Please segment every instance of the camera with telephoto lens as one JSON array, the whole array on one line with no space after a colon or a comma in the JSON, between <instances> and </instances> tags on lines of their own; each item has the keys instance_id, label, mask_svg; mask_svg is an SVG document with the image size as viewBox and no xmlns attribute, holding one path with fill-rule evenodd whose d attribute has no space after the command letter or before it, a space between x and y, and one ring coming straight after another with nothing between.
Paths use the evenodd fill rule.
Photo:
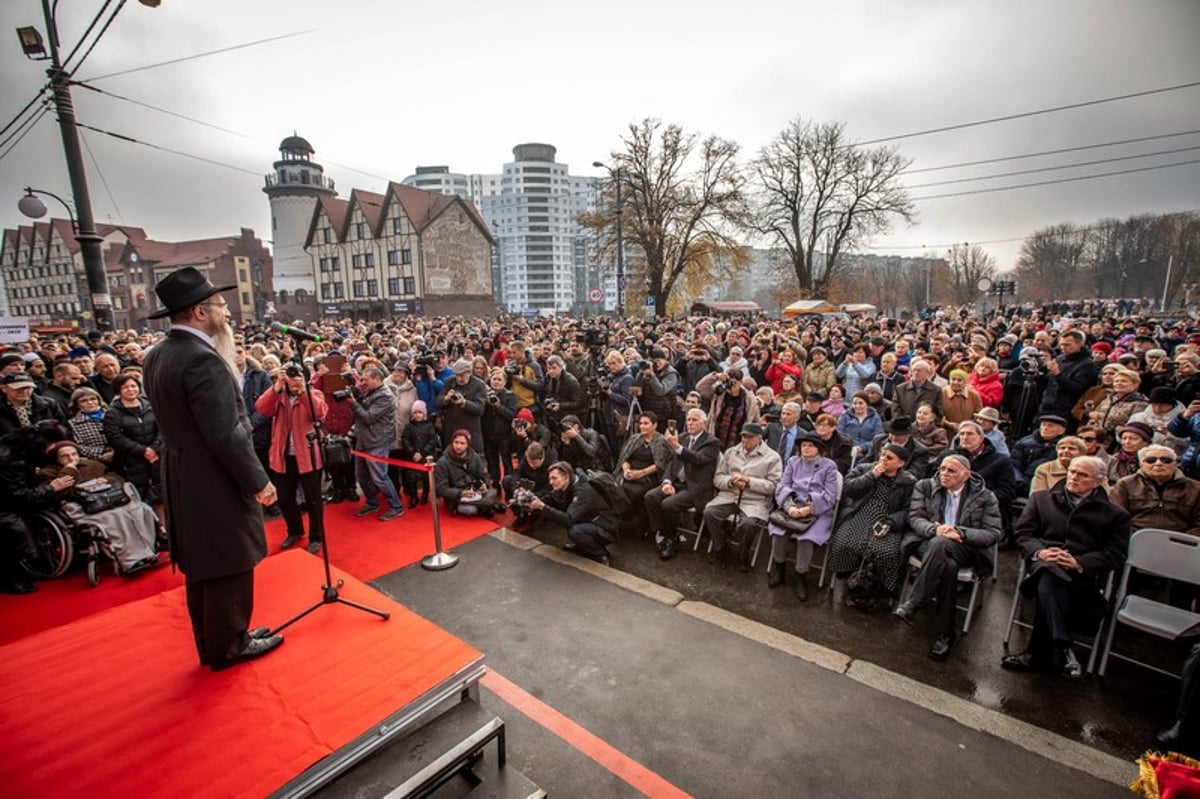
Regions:
<instances>
[{"instance_id":1,"label":"camera with telephoto lens","mask_svg":"<svg viewBox=\"0 0 1200 799\"><path fill-rule=\"evenodd\" d=\"M728 388L729 377L725 374L721 373L713 384L712 388L714 395L719 395L724 393Z\"/></svg>"},{"instance_id":2,"label":"camera with telephoto lens","mask_svg":"<svg viewBox=\"0 0 1200 799\"><path fill-rule=\"evenodd\" d=\"M303 376L303 371L300 366L293 364L287 364L284 369L284 373L287 378L297 378Z\"/></svg>"},{"instance_id":3,"label":"camera with telephoto lens","mask_svg":"<svg viewBox=\"0 0 1200 799\"><path fill-rule=\"evenodd\" d=\"M486 393L486 401L490 404L494 405L499 403L499 395L495 390L489 389Z\"/></svg>"},{"instance_id":4,"label":"camera with telephoto lens","mask_svg":"<svg viewBox=\"0 0 1200 799\"><path fill-rule=\"evenodd\" d=\"M464 398L462 394L454 390L446 391L445 398L446 402L452 404L461 404L464 402Z\"/></svg>"},{"instance_id":5,"label":"camera with telephoto lens","mask_svg":"<svg viewBox=\"0 0 1200 799\"><path fill-rule=\"evenodd\" d=\"M522 514L528 512L530 503L537 497L533 490L534 486L533 480L525 479L521 479L517 481L517 486L510 504L515 514Z\"/></svg>"},{"instance_id":6,"label":"camera with telephoto lens","mask_svg":"<svg viewBox=\"0 0 1200 799\"><path fill-rule=\"evenodd\" d=\"M518 364L509 364L504 367L504 371L507 375L512 376L516 376L520 374L521 368Z\"/></svg>"},{"instance_id":7,"label":"camera with telephoto lens","mask_svg":"<svg viewBox=\"0 0 1200 799\"><path fill-rule=\"evenodd\" d=\"M356 389L349 387L344 389L332 392L332 398L336 401L343 402L355 395Z\"/></svg>"}]
</instances>

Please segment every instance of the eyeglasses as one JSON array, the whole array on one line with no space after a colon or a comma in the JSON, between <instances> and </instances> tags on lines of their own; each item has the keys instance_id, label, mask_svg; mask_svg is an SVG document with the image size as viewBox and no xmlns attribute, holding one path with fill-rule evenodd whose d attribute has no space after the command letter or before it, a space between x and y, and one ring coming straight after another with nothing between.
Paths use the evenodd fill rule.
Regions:
<instances>
[{"instance_id":1,"label":"eyeglasses","mask_svg":"<svg viewBox=\"0 0 1200 799\"><path fill-rule=\"evenodd\" d=\"M199 304L209 307L214 307L224 309L228 309L228 303L224 301L219 302L204 302Z\"/></svg>"},{"instance_id":2,"label":"eyeglasses","mask_svg":"<svg viewBox=\"0 0 1200 799\"><path fill-rule=\"evenodd\" d=\"M1142 459L1142 463L1152 464L1161 463L1170 464L1175 462L1175 458L1167 456L1147 456Z\"/></svg>"},{"instance_id":3,"label":"eyeglasses","mask_svg":"<svg viewBox=\"0 0 1200 799\"><path fill-rule=\"evenodd\" d=\"M1080 436L1081 440L1088 443L1093 443L1098 441L1098 438L1094 436Z\"/></svg>"}]
</instances>

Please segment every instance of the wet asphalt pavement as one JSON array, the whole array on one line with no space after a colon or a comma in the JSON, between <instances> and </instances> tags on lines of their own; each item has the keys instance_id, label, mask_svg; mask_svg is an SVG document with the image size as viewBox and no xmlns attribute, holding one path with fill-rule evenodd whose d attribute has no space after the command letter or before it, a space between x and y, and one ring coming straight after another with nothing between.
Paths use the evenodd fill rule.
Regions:
<instances>
[{"instance_id":1,"label":"wet asphalt pavement","mask_svg":"<svg viewBox=\"0 0 1200 799\"><path fill-rule=\"evenodd\" d=\"M1056 675L1011 673L999 668L1018 566L1016 551L1001 551L998 580L981 588L982 601L967 637L960 636L946 663L932 662L927 655L932 638L929 615L919 615L911 628L892 616L890 605L869 613L833 601L831 589L817 590L817 576L824 549L818 548L809 577L809 600L801 604L790 585L767 589L765 546L753 571L744 574L733 567L722 570L706 562L706 538L695 553L691 538L671 561L662 561L650 538L625 538L612 545L613 567L679 592L688 600L702 601L884 668L1124 759L1135 758L1154 745L1154 733L1172 716L1178 682L1148 670L1112 658L1106 676L1069 680ZM1115 651L1129 651L1178 672L1183 657L1164 642L1123 628L1118 633ZM564 531L542 523L526 534L550 545L561 546L566 540ZM1010 645L1013 652L1022 650L1029 631L1017 627ZM1077 655L1085 665L1090 651L1079 645Z\"/></svg>"}]
</instances>

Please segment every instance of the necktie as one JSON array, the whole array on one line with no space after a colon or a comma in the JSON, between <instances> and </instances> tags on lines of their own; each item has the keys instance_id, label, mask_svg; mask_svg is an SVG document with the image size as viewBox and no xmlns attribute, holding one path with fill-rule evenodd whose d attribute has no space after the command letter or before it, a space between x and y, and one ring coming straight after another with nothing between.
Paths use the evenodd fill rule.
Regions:
<instances>
[{"instance_id":1,"label":"necktie","mask_svg":"<svg viewBox=\"0 0 1200 799\"><path fill-rule=\"evenodd\" d=\"M958 496L955 492L948 492L944 515L943 523L951 525L955 525L957 520Z\"/></svg>"}]
</instances>

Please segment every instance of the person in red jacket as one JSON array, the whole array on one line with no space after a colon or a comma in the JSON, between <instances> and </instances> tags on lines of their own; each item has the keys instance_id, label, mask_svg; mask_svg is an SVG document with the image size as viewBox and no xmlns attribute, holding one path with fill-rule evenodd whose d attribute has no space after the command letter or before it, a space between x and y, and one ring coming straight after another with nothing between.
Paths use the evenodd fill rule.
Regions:
<instances>
[{"instance_id":1,"label":"person in red jacket","mask_svg":"<svg viewBox=\"0 0 1200 799\"><path fill-rule=\"evenodd\" d=\"M997 362L993 358L986 357L979 360L968 377L968 385L976 390L980 397L984 407L999 408L1003 399L1004 389Z\"/></svg>"},{"instance_id":2,"label":"person in red jacket","mask_svg":"<svg viewBox=\"0 0 1200 799\"><path fill-rule=\"evenodd\" d=\"M785 348L778 354L778 358L772 362L765 372L765 378L770 384L775 394L779 394L783 389L782 382L784 375L791 375L795 378L798 386L803 373L803 369L796 360L795 352L789 348Z\"/></svg>"},{"instance_id":3,"label":"person in red jacket","mask_svg":"<svg viewBox=\"0 0 1200 799\"><path fill-rule=\"evenodd\" d=\"M305 378L299 367L290 364L278 371L273 387L261 395L255 404L256 410L272 421L269 463L279 494L278 502L287 526L287 535L281 545L281 549L293 548L305 535L303 521L296 499L297 484L302 488L309 517L308 551L315 554L320 551L324 540L323 526L322 463L319 443L308 438L314 431L313 418L324 420L328 410L324 394L317 388L311 388L311 409L305 389Z\"/></svg>"}]
</instances>

